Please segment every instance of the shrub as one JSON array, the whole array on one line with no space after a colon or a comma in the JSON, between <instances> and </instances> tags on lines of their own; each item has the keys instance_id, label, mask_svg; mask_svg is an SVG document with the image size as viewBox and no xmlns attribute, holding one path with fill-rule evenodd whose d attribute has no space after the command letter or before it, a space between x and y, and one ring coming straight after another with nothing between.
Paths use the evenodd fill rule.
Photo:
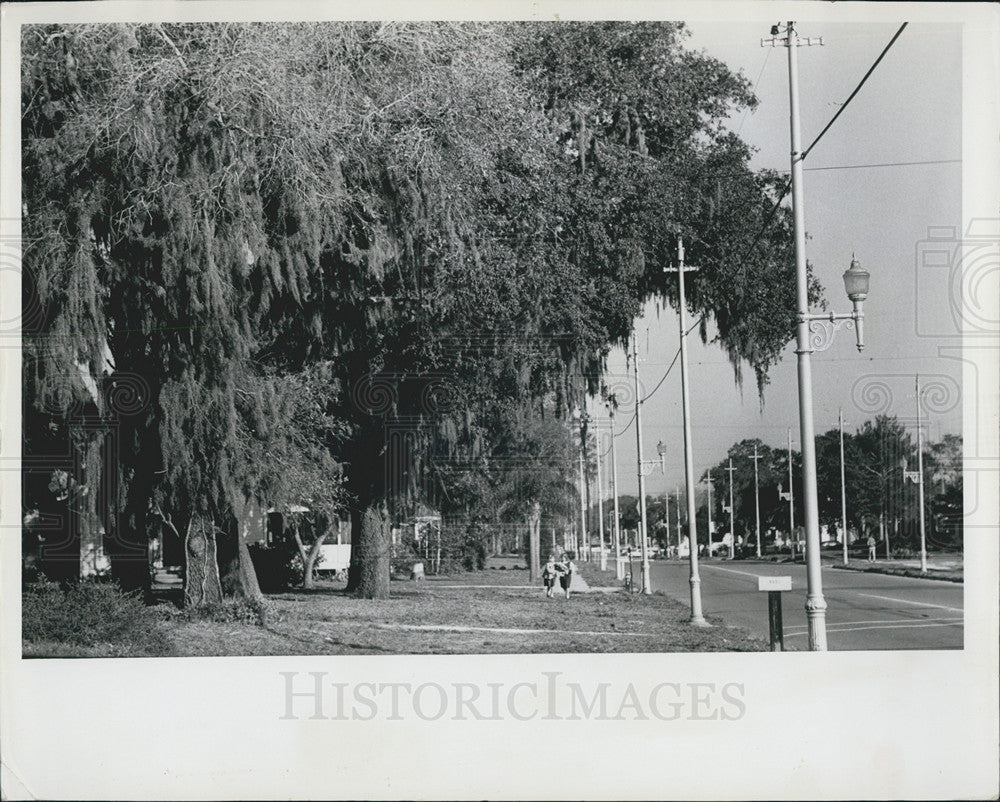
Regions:
<instances>
[{"instance_id":1,"label":"shrub","mask_svg":"<svg viewBox=\"0 0 1000 802\"><path fill-rule=\"evenodd\" d=\"M276 622L280 618L274 605L266 600L256 600L240 597L225 600L220 604L201 607L190 607L171 613L172 619L184 621L208 621L216 623L262 626Z\"/></svg>"},{"instance_id":2,"label":"shrub","mask_svg":"<svg viewBox=\"0 0 1000 802\"><path fill-rule=\"evenodd\" d=\"M391 557L391 573L395 576L409 576L413 566L417 562L425 561L420 551L418 542L411 539L401 541L397 546L396 546ZM425 564L425 571L427 567Z\"/></svg>"},{"instance_id":3,"label":"shrub","mask_svg":"<svg viewBox=\"0 0 1000 802\"><path fill-rule=\"evenodd\" d=\"M74 582L64 589L55 583L42 580L25 586L22 596L22 637L26 643L56 643L87 647L111 645L115 654L133 656L157 656L171 653L165 631L155 612L147 607L137 595L124 593L117 584L91 581Z\"/></svg>"},{"instance_id":4,"label":"shrub","mask_svg":"<svg viewBox=\"0 0 1000 802\"><path fill-rule=\"evenodd\" d=\"M249 551L261 590L265 592L276 592L300 585L302 576L302 563L296 546L293 541L280 541L274 544L253 544L249 546Z\"/></svg>"}]
</instances>

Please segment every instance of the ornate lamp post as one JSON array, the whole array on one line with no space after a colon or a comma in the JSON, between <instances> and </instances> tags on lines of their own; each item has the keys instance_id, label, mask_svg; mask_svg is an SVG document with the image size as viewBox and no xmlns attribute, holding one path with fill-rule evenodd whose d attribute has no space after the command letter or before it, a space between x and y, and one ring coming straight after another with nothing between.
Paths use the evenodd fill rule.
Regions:
<instances>
[{"instance_id":1,"label":"ornate lamp post","mask_svg":"<svg viewBox=\"0 0 1000 802\"><path fill-rule=\"evenodd\" d=\"M788 51L792 196L795 250L797 310L796 342L803 483L803 506L805 518L807 578L807 596L806 605L810 650L827 650L825 614L827 605L823 597L821 570L811 368L811 353L829 347L836 329L848 320L856 327L858 349L863 349L863 303L868 293L869 274L853 259L850 267L843 276L848 296L854 307L853 312L846 315L813 315L809 311L802 163L803 159L798 102L798 81L797 50L800 45L822 44L822 39L800 38L793 22L788 22L783 36L779 36L780 26L772 26L772 39L760 41L762 45L784 45Z\"/></svg>"}]
</instances>

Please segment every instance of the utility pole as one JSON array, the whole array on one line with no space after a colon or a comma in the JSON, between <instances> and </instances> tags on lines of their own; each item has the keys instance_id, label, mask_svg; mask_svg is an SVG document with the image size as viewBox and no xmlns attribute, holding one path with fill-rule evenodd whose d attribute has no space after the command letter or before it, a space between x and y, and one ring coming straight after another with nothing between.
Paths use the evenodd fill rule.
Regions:
<instances>
[{"instance_id":1,"label":"utility pole","mask_svg":"<svg viewBox=\"0 0 1000 802\"><path fill-rule=\"evenodd\" d=\"M794 501L793 473L791 439L791 431L790 427L787 431L788 474L789 486L789 510L790 532L791 554L793 562L795 557L796 543L797 538L795 530Z\"/></svg>"},{"instance_id":2,"label":"utility pole","mask_svg":"<svg viewBox=\"0 0 1000 802\"><path fill-rule=\"evenodd\" d=\"M588 436L588 429L589 417L585 409L581 413L581 448L583 472L583 477L585 492L584 508L583 541L582 545L584 561L589 561L591 557L589 520L590 498L590 486L587 465L589 461Z\"/></svg>"},{"instance_id":3,"label":"utility pole","mask_svg":"<svg viewBox=\"0 0 1000 802\"><path fill-rule=\"evenodd\" d=\"M755 497L756 543L756 549L757 557L762 557L760 522L759 497L758 464L758 460L762 457L758 453L756 442L753 455L754 465Z\"/></svg>"},{"instance_id":4,"label":"utility pole","mask_svg":"<svg viewBox=\"0 0 1000 802\"><path fill-rule=\"evenodd\" d=\"M641 416L642 398L640 394L637 343L637 335L633 333L632 349L636 405L635 413L636 419L637 461L639 504L639 511L640 517L637 535L640 542L642 591L644 595L651 595L649 558L647 545L646 530L647 525L645 492L644 469L642 454L642 437Z\"/></svg>"},{"instance_id":5,"label":"utility pole","mask_svg":"<svg viewBox=\"0 0 1000 802\"><path fill-rule=\"evenodd\" d=\"M924 501L924 489L922 452L923 446L922 439L921 400L918 374L915 378L915 384L917 411L917 444L918 470L914 472L906 470L907 466L907 461L905 457L902 459L904 475L904 481L908 479L918 484L919 521L921 545L921 573L927 573Z\"/></svg>"},{"instance_id":6,"label":"utility pole","mask_svg":"<svg viewBox=\"0 0 1000 802\"><path fill-rule=\"evenodd\" d=\"M711 495L712 491L712 478L711 469L708 472L708 499L707 503L708 519L708 556L712 557L712 536L713 532L712 511L712 499Z\"/></svg>"},{"instance_id":7,"label":"utility pole","mask_svg":"<svg viewBox=\"0 0 1000 802\"><path fill-rule=\"evenodd\" d=\"M810 322L806 252L802 165L803 158L798 101L798 79L797 50L800 45L822 44L822 38L799 38L793 23L789 20L784 38L778 37L779 26L772 27L771 47L779 43L788 48L792 201L795 247L797 311L796 343L805 524L806 536L807 588L806 607L810 650L827 651L826 620L826 604L822 591L817 488L811 369L811 355L814 349L810 342ZM860 347L860 325L857 327Z\"/></svg>"},{"instance_id":8,"label":"utility pole","mask_svg":"<svg viewBox=\"0 0 1000 802\"><path fill-rule=\"evenodd\" d=\"M615 450L614 402L608 404L611 434L611 473L614 521L613 526L616 569L616 578L620 581L624 579L624 569L620 559L621 553L621 540L617 472L616 449Z\"/></svg>"},{"instance_id":9,"label":"utility pole","mask_svg":"<svg viewBox=\"0 0 1000 802\"><path fill-rule=\"evenodd\" d=\"M676 270L678 277L678 312L680 344L680 353L685 479L687 502L689 548L689 575L691 614L690 623L697 626L708 626L702 611L697 539L692 436L687 357L686 328L685 270L697 270L697 268L685 267L683 238L678 236L678 266Z\"/></svg>"},{"instance_id":10,"label":"utility pole","mask_svg":"<svg viewBox=\"0 0 1000 802\"><path fill-rule=\"evenodd\" d=\"M675 499L677 519L676 523L678 550L678 556L680 557L682 538L681 503L680 504L679 488L675 487Z\"/></svg>"},{"instance_id":11,"label":"utility pole","mask_svg":"<svg viewBox=\"0 0 1000 802\"><path fill-rule=\"evenodd\" d=\"M670 526L669 513L669 490L665 488L664 493L664 504L665 544L669 547ZM679 542L678 547L677 558L680 559L680 555Z\"/></svg>"},{"instance_id":12,"label":"utility pole","mask_svg":"<svg viewBox=\"0 0 1000 802\"><path fill-rule=\"evenodd\" d=\"M924 479L922 453L923 449L922 435L921 406L922 402L918 374L915 381L917 412L917 443L918 471L919 477L918 481L919 519L921 546L921 573L927 573L927 555L925 529L924 484Z\"/></svg>"},{"instance_id":13,"label":"utility pole","mask_svg":"<svg viewBox=\"0 0 1000 802\"><path fill-rule=\"evenodd\" d=\"M579 454L580 502L580 532L576 540L576 551L582 550L584 541L586 537L586 502L585 479L585 465L583 448L581 447ZM582 422L581 424L581 433L582 431Z\"/></svg>"},{"instance_id":14,"label":"utility pole","mask_svg":"<svg viewBox=\"0 0 1000 802\"><path fill-rule=\"evenodd\" d=\"M602 451L600 433L600 428L598 425L597 430L598 434L596 448L597 466L598 509L600 559L600 570L607 570L607 554L605 550L604 535L605 537L603 497L602 470L603 455Z\"/></svg>"},{"instance_id":15,"label":"utility pole","mask_svg":"<svg viewBox=\"0 0 1000 802\"><path fill-rule=\"evenodd\" d=\"M732 458L729 458L729 467L725 470L729 473L729 502L730 530L731 540L732 540L729 560L735 559L736 541L736 536L734 522L733 480L733 474L735 470L733 465Z\"/></svg>"},{"instance_id":16,"label":"utility pole","mask_svg":"<svg viewBox=\"0 0 1000 802\"><path fill-rule=\"evenodd\" d=\"M843 413L841 408L838 413L839 423L840 459L841 489L841 513L843 546L843 564L847 565L849 561L848 534L846 512L846 486L845 475L844 442Z\"/></svg>"}]
</instances>

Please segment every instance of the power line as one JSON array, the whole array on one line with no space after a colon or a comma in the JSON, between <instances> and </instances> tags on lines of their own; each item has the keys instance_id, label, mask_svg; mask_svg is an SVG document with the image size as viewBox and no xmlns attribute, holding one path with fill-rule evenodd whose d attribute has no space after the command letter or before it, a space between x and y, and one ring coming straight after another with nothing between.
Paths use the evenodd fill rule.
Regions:
<instances>
[{"instance_id":1,"label":"power line","mask_svg":"<svg viewBox=\"0 0 1000 802\"><path fill-rule=\"evenodd\" d=\"M800 155L800 162L804 160L850 103L906 27L908 23L903 23L861 80L852 93L806 150ZM757 245L772 223L777 211L791 187L791 178L789 178L774 204L764 223L761 227L750 246L741 257L740 262L744 262ZM819 170L825 168L813 168Z\"/></svg>"},{"instance_id":2,"label":"power line","mask_svg":"<svg viewBox=\"0 0 1000 802\"><path fill-rule=\"evenodd\" d=\"M680 349L679 347L666 371L660 380L651 392L640 401L640 403L645 403L657 391L669 374L674 366L680 353Z\"/></svg>"},{"instance_id":3,"label":"power line","mask_svg":"<svg viewBox=\"0 0 1000 802\"><path fill-rule=\"evenodd\" d=\"M755 92L767 63L770 53L773 48L765 50L765 56L760 70L754 82L751 93ZM749 106L745 111L736 134L738 138L750 110Z\"/></svg>"},{"instance_id":4,"label":"power line","mask_svg":"<svg viewBox=\"0 0 1000 802\"><path fill-rule=\"evenodd\" d=\"M944 159L940 160L925 160L898 162L846 165L803 168L803 171L820 171L873 168L923 165L946 164L961 163L963 159ZM783 170L779 172L787 172L789 171Z\"/></svg>"},{"instance_id":5,"label":"power line","mask_svg":"<svg viewBox=\"0 0 1000 802\"><path fill-rule=\"evenodd\" d=\"M855 89L812 143L801 155L800 160L804 160L815 146L848 106L877 67L883 58L896 41L908 24L904 22L863 77Z\"/></svg>"}]
</instances>

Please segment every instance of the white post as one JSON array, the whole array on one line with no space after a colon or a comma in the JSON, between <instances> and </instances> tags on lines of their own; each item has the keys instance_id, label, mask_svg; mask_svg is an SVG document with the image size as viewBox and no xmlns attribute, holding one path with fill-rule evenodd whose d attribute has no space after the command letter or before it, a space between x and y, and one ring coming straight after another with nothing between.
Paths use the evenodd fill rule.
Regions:
<instances>
[{"instance_id":1,"label":"white post","mask_svg":"<svg viewBox=\"0 0 1000 802\"><path fill-rule=\"evenodd\" d=\"M845 476L844 443L843 418L842 408L839 413L840 457L841 491L841 515L843 534L843 562L846 566L849 561L848 534L846 512L846 485Z\"/></svg>"},{"instance_id":2,"label":"white post","mask_svg":"<svg viewBox=\"0 0 1000 802\"><path fill-rule=\"evenodd\" d=\"M616 578L621 582L624 578L624 568L620 559L621 555L621 541L618 488L614 422L614 410L609 408L611 435L611 458L612 468L611 473L614 520L613 524L616 570Z\"/></svg>"},{"instance_id":3,"label":"white post","mask_svg":"<svg viewBox=\"0 0 1000 802\"><path fill-rule=\"evenodd\" d=\"M925 530L924 491L924 480L922 454L923 446L922 438L921 399L918 374L915 378L917 413L917 441L918 463L918 482L919 520L921 547L921 573L927 573L927 556Z\"/></svg>"},{"instance_id":4,"label":"white post","mask_svg":"<svg viewBox=\"0 0 1000 802\"><path fill-rule=\"evenodd\" d=\"M642 593L646 595L651 595L652 591L650 584L650 570L647 543L647 524L645 490L645 485L643 473L641 413L642 399L640 393L638 369L637 334L633 333L633 354L636 406L635 414L636 422L638 486L640 514L639 527L637 534L640 543L641 563Z\"/></svg>"},{"instance_id":5,"label":"white post","mask_svg":"<svg viewBox=\"0 0 1000 802\"><path fill-rule=\"evenodd\" d=\"M790 114L792 195L795 247L797 310L796 345L798 377L800 424L806 538L807 594L805 607L807 614L810 650L823 651L827 650L826 615L826 603L822 591L821 556L820 551L811 369L811 352L807 315L809 311L803 190L801 137L798 101L798 76L797 59L798 37L791 20L787 29Z\"/></svg>"}]
</instances>

